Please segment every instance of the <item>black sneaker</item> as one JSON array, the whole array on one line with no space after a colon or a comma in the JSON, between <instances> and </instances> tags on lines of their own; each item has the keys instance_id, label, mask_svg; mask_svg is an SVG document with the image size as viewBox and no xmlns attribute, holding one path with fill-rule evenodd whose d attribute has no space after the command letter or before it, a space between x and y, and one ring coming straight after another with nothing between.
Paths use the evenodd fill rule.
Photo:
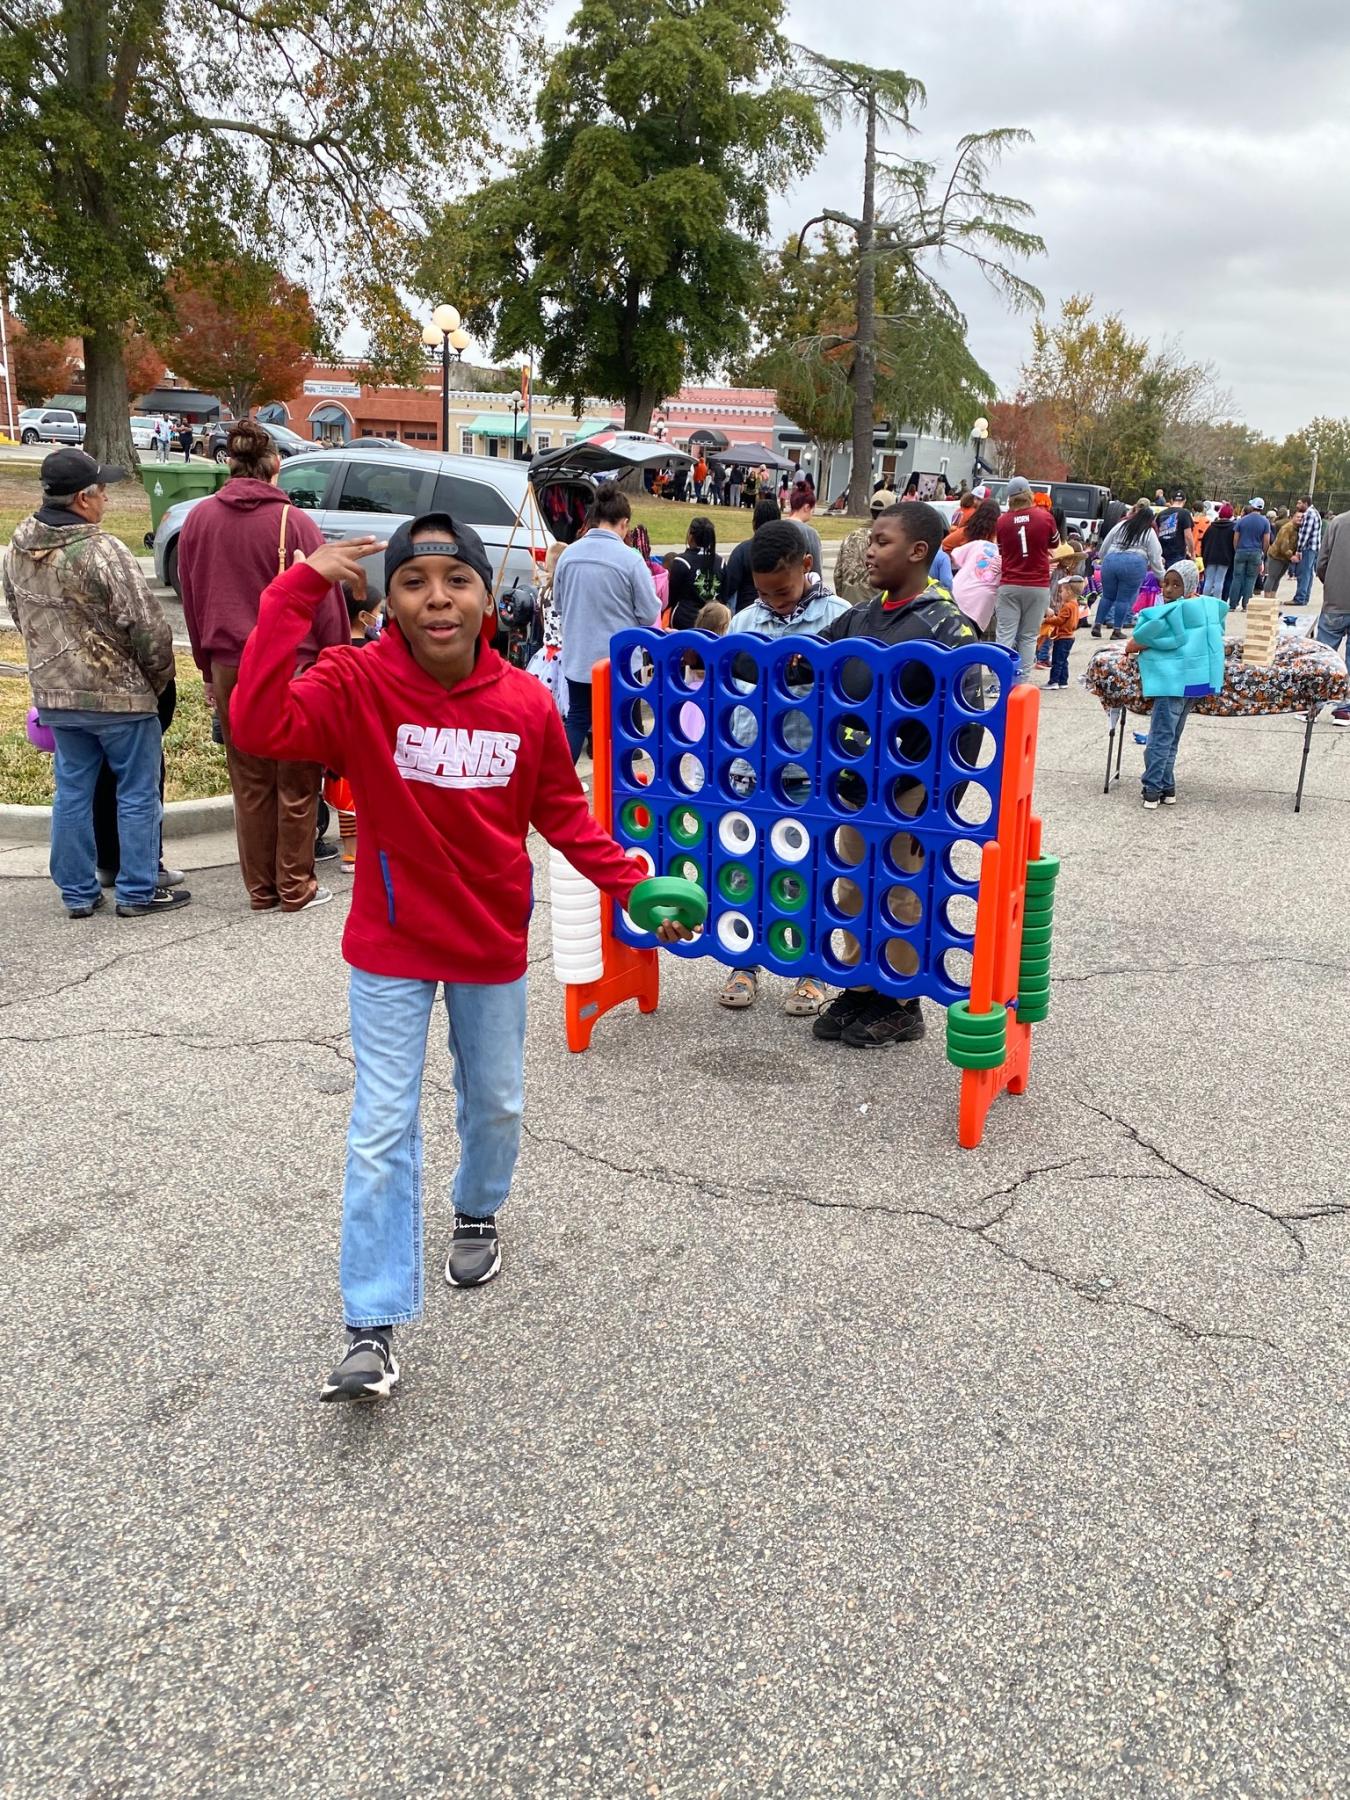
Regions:
<instances>
[{"instance_id":1,"label":"black sneaker","mask_svg":"<svg viewBox=\"0 0 1350 1800\"><path fill-rule=\"evenodd\" d=\"M175 910L189 903L191 898L190 892L184 888L157 887L151 901L143 904L126 904L119 902L116 908L117 916L123 918L138 918Z\"/></svg>"},{"instance_id":2,"label":"black sneaker","mask_svg":"<svg viewBox=\"0 0 1350 1800\"><path fill-rule=\"evenodd\" d=\"M1177 796L1175 790L1164 790L1160 795L1161 805L1169 807L1177 805Z\"/></svg>"},{"instance_id":3,"label":"black sneaker","mask_svg":"<svg viewBox=\"0 0 1350 1800\"><path fill-rule=\"evenodd\" d=\"M83 919L88 918L106 905L106 897L101 891L95 900L83 905L67 909L68 915L71 919Z\"/></svg>"},{"instance_id":4,"label":"black sneaker","mask_svg":"<svg viewBox=\"0 0 1350 1800\"><path fill-rule=\"evenodd\" d=\"M347 1351L326 1380L320 1394L321 1401L387 1398L399 1379L399 1366L392 1352L391 1327L351 1329Z\"/></svg>"},{"instance_id":5,"label":"black sneaker","mask_svg":"<svg viewBox=\"0 0 1350 1800\"><path fill-rule=\"evenodd\" d=\"M821 1041L836 1042L842 1039L845 1030L870 1004L876 997L873 990L849 990L845 989L819 1011L812 1024L812 1036Z\"/></svg>"},{"instance_id":6,"label":"black sneaker","mask_svg":"<svg viewBox=\"0 0 1350 1800\"><path fill-rule=\"evenodd\" d=\"M480 1218L456 1211L452 1240L445 1264L445 1279L451 1286L468 1287L485 1284L497 1274L501 1265L500 1245L497 1227L493 1217Z\"/></svg>"},{"instance_id":7,"label":"black sneaker","mask_svg":"<svg viewBox=\"0 0 1350 1800\"><path fill-rule=\"evenodd\" d=\"M1102 636L1102 627L1098 624L1091 627L1091 637L1100 639Z\"/></svg>"},{"instance_id":8,"label":"black sneaker","mask_svg":"<svg viewBox=\"0 0 1350 1800\"><path fill-rule=\"evenodd\" d=\"M877 993L869 1007L844 1029L842 1041L846 1046L860 1048L884 1048L894 1044L918 1041L927 1031L918 999L897 1001Z\"/></svg>"},{"instance_id":9,"label":"black sneaker","mask_svg":"<svg viewBox=\"0 0 1350 1800\"><path fill-rule=\"evenodd\" d=\"M339 848L330 841L324 838L318 838L315 845L314 857L315 863L335 859L339 854Z\"/></svg>"}]
</instances>

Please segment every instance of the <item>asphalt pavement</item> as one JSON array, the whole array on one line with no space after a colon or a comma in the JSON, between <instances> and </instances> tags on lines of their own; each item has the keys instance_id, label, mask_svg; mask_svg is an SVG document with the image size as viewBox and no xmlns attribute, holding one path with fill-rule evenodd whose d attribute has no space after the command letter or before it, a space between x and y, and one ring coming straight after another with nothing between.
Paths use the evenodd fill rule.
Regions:
<instances>
[{"instance_id":1,"label":"asphalt pavement","mask_svg":"<svg viewBox=\"0 0 1350 1800\"><path fill-rule=\"evenodd\" d=\"M1302 724L1192 720L1183 739L1176 810L1142 813L1133 743L1121 789L1103 797L1104 715L1080 688L1044 699L1038 796L1049 848L1061 856L1052 995L1026 1096L999 1101L979 1152L955 1145L956 1085L933 1010L924 1043L874 1054L816 1045L770 978L751 1013L718 1009L719 966L667 959L660 1011L610 1015L582 1057L566 1052L543 903L533 924L526 1136L495 1284L462 1294L440 1281L455 1151L449 1060L439 1041L427 1068L427 1318L402 1336L404 1382L381 1408L320 1407L316 1391L340 1344L336 1267L343 1136L352 1082L338 904L295 918L249 915L234 868L194 873L192 907L156 922L66 921L49 882L4 876L0 1024L8 1074L0 1207L9 1376L3 1387L4 1666L0 1793L23 1798L495 1795L1338 1796L1347 1776L1347 1107L1336 1033L1350 1006L1343 890L1350 851L1350 733L1318 724L1303 814L1291 812Z\"/></svg>"}]
</instances>

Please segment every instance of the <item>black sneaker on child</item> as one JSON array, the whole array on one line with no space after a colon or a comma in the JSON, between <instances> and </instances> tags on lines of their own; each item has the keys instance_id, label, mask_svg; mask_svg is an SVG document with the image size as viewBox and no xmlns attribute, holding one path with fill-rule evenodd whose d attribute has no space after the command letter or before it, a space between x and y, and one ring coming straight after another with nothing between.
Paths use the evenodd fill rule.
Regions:
<instances>
[{"instance_id":1,"label":"black sneaker on child","mask_svg":"<svg viewBox=\"0 0 1350 1800\"><path fill-rule=\"evenodd\" d=\"M464 1287L481 1285L492 1279L499 1271L501 1264L500 1246L497 1226L493 1217L480 1218L457 1211L451 1244L445 1264L445 1279L451 1286Z\"/></svg>"},{"instance_id":2,"label":"black sneaker on child","mask_svg":"<svg viewBox=\"0 0 1350 1800\"><path fill-rule=\"evenodd\" d=\"M845 989L819 1011L813 1022L811 1035L818 1040L829 1042L840 1041L846 1028L869 1004L875 997L873 990L851 990Z\"/></svg>"},{"instance_id":3,"label":"black sneaker on child","mask_svg":"<svg viewBox=\"0 0 1350 1800\"><path fill-rule=\"evenodd\" d=\"M387 1398L399 1378L399 1367L392 1351L392 1328L388 1327L349 1328L349 1341L347 1351L326 1380L320 1395L321 1401Z\"/></svg>"},{"instance_id":4,"label":"black sneaker on child","mask_svg":"<svg viewBox=\"0 0 1350 1800\"><path fill-rule=\"evenodd\" d=\"M126 904L119 902L116 908L117 916L121 918L138 918L175 910L189 903L191 898L190 892L184 887L169 888L160 886L156 888L152 900L143 904Z\"/></svg>"},{"instance_id":5,"label":"black sneaker on child","mask_svg":"<svg viewBox=\"0 0 1350 1800\"><path fill-rule=\"evenodd\" d=\"M884 995L874 994L870 1006L845 1027L841 1040L846 1046L861 1048L883 1048L895 1044L917 1041L925 1035L926 1027L918 999L896 1000Z\"/></svg>"},{"instance_id":6,"label":"black sneaker on child","mask_svg":"<svg viewBox=\"0 0 1350 1800\"><path fill-rule=\"evenodd\" d=\"M339 847L330 840L321 837L316 840L314 857L315 863L333 860L339 856Z\"/></svg>"}]
</instances>

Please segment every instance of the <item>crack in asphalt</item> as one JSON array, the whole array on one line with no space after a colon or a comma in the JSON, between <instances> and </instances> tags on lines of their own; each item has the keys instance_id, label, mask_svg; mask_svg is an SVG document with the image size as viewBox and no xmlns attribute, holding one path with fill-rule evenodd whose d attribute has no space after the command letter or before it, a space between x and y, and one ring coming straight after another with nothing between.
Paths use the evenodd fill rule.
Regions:
<instances>
[{"instance_id":1,"label":"crack in asphalt","mask_svg":"<svg viewBox=\"0 0 1350 1800\"><path fill-rule=\"evenodd\" d=\"M1329 970L1350 976L1350 965L1340 962L1276 954L1271 956L1242 958L1169 965L1147 965L1108 967L1077 973L1058 974L1051 977L1053 984L1079 984L1095 980L1134 976L1173 975L1194 972L1206 973L1220 969L1248 969L1258 966L1287 964L1295 967Z\"/></svg>"},{"instance_id":2,"label":"crack in asphalt","mask_svg":"<svg viewBox=\"0 0 1350 1800\"><path fill-rule=\"evenodd\" d=\"M235 928L241 920L234 918L211 925L202 930L183 934L168 940L162 938L120 950L104 962L96 964L52 988L34 991L0 1002L0 1012L46 1000L54 999L85 985L99 975L130 961L147 956L159 955L180 945L190 944Z\"/></svg>"},{"instance_id":3,"label":"crack in asphalt","mask_svg":"<svg viewBox=\"0 0 1350 1800\"><path fill-rule=\"evenodd\" d=\"M1133 1143L1174 1174L1199 1187L1213 1198L1262 1217L1284 1234L1294 1247L1297 1267L1306 1264L1308 1255L1306 1246L1294 1223L1302 1214L1280 1213L1234 1194L1172 1159L1128 1120L1102 1106L1075 1096L1080 1106L1121 1129ZM1312 1216L1331 1216L1316 1210ZM1291 1269L1278 1271L1282 1273L1295 1272ZM1336 1211L1347 1210L1337 1205Z\"/></svg>"},{"instance_id":4,"label":"crack in asphalt","mask_svg":"<svg viewBox=\"0 0 1350 1800\"><path fill-rule=\"evenodd\" d=\"M1250 1343L1273 1352L1279 1348L1272 1340L1253 1333L1203 1326L1145 1302L1110 1296L1097 1279L1075 1276L1017 1251L991 1233L1013 1213L1019 1191L1043 1175L1073 1167L1084 1159L1080 1156L1029 1168L1005 1185L977 1198L971 1210L1002 1200L1008 1203L984 1219L960 1220L932 1209L832 1199L800 1192L784 1192L753 1186L731 1187L664 1164L629 1165L580 1146L564 1137L543 1133L526 1122L523 1133L534 1142L563 1149L582 1160L622 1175L650 1181L670 1180L716 1200L749 1202L758 1210L802 1205L825 1211L843 1211L925 1221L979 1240L1004 1260L1051 1281L1085 1302L1110 1309L1137 1312L1159 1323L1191 1344L1203 1345L1214 1341ZM1227 1378L1216 1363L1216 1371L1226 1384Z\"/></svg>"},{"instance_id":5,"label":"crack in asphalt","mask_svg":"<svg viewBox=\"0 0 1350 1800\"><path fill-rule=\"evenodd\" d=\"M1260 1578L1250 1604L1245 1607L1236 1603L1220 1618L1215 1633L1218 1655L1218 1681L1226 1698L1232 1701L1240 1700L1244 1691L1238 1672L1239 1637L1243 1626L1251 1623L1267 1604L1274 1590L1275 1580L1271 1548L1263 1542L1261 1514L1249 1515L1245 1560L1254 1575L1259 1571Z\"/></svg>"}]
</instances>

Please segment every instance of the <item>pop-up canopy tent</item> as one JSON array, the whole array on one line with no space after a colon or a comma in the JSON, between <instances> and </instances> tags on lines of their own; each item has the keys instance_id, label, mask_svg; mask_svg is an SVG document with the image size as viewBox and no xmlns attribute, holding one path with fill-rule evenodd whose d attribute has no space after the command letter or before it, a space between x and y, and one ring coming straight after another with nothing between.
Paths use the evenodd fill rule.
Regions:
<instances>
[{"instance_id":1,"label":"pop-up canopy tent","mask_svg":"<svg viewBox=\"0 0 1350 1800\"><path fill-rule=\"evenodd\" d=\"M764 466L781 469L788 469L796 467L788 458L771 449L756 444L734 444L711 453L710 460L721 465L732 465L753 467Z\"/></svg>"}]
</instances>

